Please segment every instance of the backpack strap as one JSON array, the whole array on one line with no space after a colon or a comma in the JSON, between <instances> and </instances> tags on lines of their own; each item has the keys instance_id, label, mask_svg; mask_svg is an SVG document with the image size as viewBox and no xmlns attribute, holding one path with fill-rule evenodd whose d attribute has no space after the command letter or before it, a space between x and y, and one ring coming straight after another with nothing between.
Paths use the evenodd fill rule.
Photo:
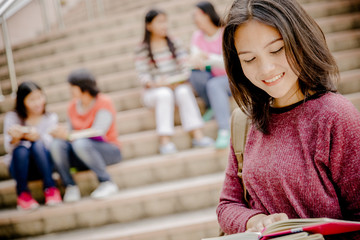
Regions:
<instances>
[{"instance_id":1,"label":"backpack strap","mask_svg":"<svg viewBox=\"0 0 360 240\"><path fill-rule=\"evenodd\" d=\"M233 112L232 111L231 122L231 136L233 149L238 162L238 176L243 185L244 193L244 198L248 203L247 197L247 193L242 176L243 160L243 154L245 146L249 123L248 118L242 111L240 108L235 108Z\"/></svg>"}]
</instances>

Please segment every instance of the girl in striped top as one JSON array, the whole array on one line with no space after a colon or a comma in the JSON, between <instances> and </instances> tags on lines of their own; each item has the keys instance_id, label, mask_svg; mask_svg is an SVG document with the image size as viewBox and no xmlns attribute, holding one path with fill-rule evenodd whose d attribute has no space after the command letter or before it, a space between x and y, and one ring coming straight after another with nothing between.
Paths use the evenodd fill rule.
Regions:
<instances>
[{"instance_id":1,"label":"girl in striped top","mask_svg":"<svg viewBox=\"0 0 360 240\"><path fill-rule=\"evenodd\" d=\"M155 108L157 132L160 137L160 153L163 154L173 153L177 151L176 147L171 141L171 136L174 132L174 107L176 103L178 105L183 128L191 133L193 137L193 146L202 147L213 145L213 140L204 136L202 130L203 123L199 109L191 87L186 83L190 75L190 71L186 65L187 54L178 41L174 41L167 36L167 18L164 12L157 10L151 10L146 14L145 21L145 33L143 41L136 50L136 67L140 81L144 87L143 101L145 106Z\"/></svg>"}]
</instances>

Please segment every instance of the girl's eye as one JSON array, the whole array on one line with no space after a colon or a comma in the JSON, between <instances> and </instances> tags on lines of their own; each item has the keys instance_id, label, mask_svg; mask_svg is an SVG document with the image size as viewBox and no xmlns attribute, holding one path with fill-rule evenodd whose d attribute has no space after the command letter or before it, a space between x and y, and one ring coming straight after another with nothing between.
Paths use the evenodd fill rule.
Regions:
<instances>
[{"instance_id":1,"label":"girl's eye","mask_svg":"<svg viewBox=\"0 0 360 240\"><path fill-rule=\"evenodd\" d=\"M246 63L249 63L253 61L254 59L255 61L255 57L253 57L253 58L249 60L244 60L246 59L242 60Z\"/></svg>"},{"instance_id":2,"label":"girl's eye","mask_svg":"<svg viewBox=\"0 0 360 240\"><path fill-rule=\"evenodd\" d=\"M275 51L271 52L272 54L276 54L282 51L284 47L283 45L282 47Z\"/></svg>"}]
</instances>

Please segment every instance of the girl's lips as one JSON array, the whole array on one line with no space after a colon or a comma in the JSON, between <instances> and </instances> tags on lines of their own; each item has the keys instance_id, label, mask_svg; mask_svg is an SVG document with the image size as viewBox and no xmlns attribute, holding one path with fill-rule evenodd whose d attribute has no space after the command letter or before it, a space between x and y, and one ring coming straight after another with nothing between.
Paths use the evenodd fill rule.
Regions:
<instances>
[{"instance_id":1,"label":"girl's lips","mask_svg":"<svg viewBox=\"0 0 360 240\"><path fill-rule=\"evenodd\" d=\"M270 79L266 80L262 80L264 84L268 85L266 86L271 86L275 85L282 79L285 74L286 73L282 73Z\"/></svg>"}]
</instances>

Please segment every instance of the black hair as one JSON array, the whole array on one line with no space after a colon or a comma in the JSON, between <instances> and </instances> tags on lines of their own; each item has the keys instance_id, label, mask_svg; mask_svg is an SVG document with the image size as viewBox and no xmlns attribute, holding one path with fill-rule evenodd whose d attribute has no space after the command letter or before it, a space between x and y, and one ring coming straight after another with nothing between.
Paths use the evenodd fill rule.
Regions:
<instances>
[{"instance_id":1,"label":"black hair","mask_svg":"<svg viewBox=\"0 0 360 240\"><path fill-rule=\"evenodd\" d=\"M222 20L216 11L214 7L210 2L206 1L202 1L198 3L197 2L196 7L197 7L201 10L207 15L210 17L211 21L215 26L220 27L223 25L223 21Z\"/></svg>"},{"instance_id":2,"label":"black hair","mask_svg":"<svg viewBox=\"0 0 360 240\"><path fill-rule=\"evenodd\" d=\"M27 110L24 102L25 98L32 92L35 90L39 90L42 91L42 89L35 83L31 81L24 81L26 82L22 82L18 87L17 94L16 98L15 111L22 120L26 120L28 116ZM45 113L45 108L44 106L44 112L42 113Z\"/></svg>"},{"instance_id":3,"label":"black hair","mask_svg":"<svg viewBox=\"0 0 360 240\"><path fill-rule=\"evenodd\" d=\"M151 40L151 32L147 29L147 25L151 23L155 18L156 17L161 14L166 15L165 12L162 11L157 9L152 9L148 11L145 16L145 30L143 42L145 45L147 49L149 54L147 55L149 56L151 61L157 69L156 61L154 59L152 51L150 42ZM171 52L174 59L176 59L176 49L174 44L168 36L165 37L165 38L170 51Z\"/></svg>"},{"instance_id":4,"label":"black hair","mask_svg":"<svg viewBox=\"0 0 360 240\"><path fill-rule=\"evenodd\" d=\"M97 95L100 91L98 87L97 88L96 80L92 73L86 69L79 69L70 73L68 77L68 82L70 85L77 86L80 88L81 92L88 92L91 96L96 97Z\"/></svg>"}]
</instances>

